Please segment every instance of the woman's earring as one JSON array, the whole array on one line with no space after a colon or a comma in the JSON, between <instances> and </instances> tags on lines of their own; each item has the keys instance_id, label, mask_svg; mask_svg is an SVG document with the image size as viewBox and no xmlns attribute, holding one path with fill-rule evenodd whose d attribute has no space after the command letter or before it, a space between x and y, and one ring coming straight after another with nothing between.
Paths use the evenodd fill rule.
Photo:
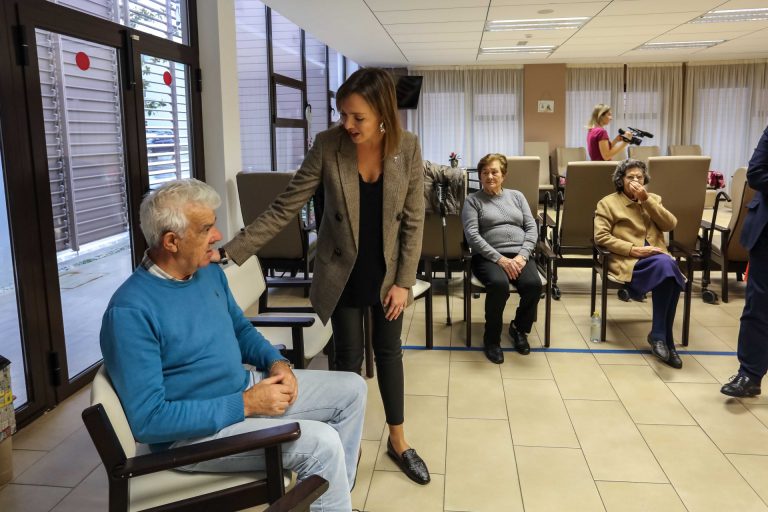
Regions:
<instances>
[{"instance_id":1,"label":"woman's earring","mask_svg":"<svg viewBox=\"0 0 768 512\"><path fill-rule=\"evenodd\" d=\"M385 131L384 123L382 121L379 126L379 129L380 133L385 133L386 129Z\"/></svg>"}]
</instances>

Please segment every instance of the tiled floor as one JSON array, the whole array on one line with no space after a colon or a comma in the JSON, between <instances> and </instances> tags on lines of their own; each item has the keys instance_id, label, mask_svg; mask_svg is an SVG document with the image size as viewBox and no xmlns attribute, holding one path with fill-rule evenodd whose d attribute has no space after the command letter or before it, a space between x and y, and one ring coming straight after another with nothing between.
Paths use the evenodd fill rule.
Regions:
<instances>
[{"instance_id":1,"label":"tiled floor","mask_svg":"<svg viewBox=\"0 0 768 512\"><path fill-rule=\"evenodd\" d=\"M563 300L553 303L552 349L539 348L540 321L531 337L535 350L527 357L508 351L504 366L488 363L480 350L464 350L464 325L458 285L452 298L453 326L445 326L445 296L435 297L435 351L424 351L424 301L419 301L406 312L404 343L413 349L405 350L406 428L410 442L428 462L433 478L429 486L417 486L397 471L385 453L386 434L384 415L375 378L371 381L359 475L353 494L353 506L366 511L609 511L768 511L768 398L737 400L719 395L719 386L737 369L735 351L744 284L733 282L731 303L707 306L695 295L692 310L690 347L683 351L683 370L672 370L648 355L645 337L650 325L650 303L625 303L609 298L609 343L589 343L588 270L564 269L561 274ZM78 415L89 401L86 389L14 436L14 481L0 490L0 511L94 511L106 509L106 476ZM473 306L476 345L482 339L482 296ZM516 297L511 298L504 319L513 317ZM326 362L317 358L312 365L321 368ZM511 349L510 340L505 336L503 346ZM294 298L276 297L275 302Z\"/></svg>"}]
</instances>

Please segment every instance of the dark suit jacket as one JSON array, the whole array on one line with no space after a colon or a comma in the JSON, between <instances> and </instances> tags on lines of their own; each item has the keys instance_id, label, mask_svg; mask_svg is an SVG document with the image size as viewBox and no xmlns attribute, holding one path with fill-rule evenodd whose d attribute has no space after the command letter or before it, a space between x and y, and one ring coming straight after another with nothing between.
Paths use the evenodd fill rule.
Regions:
<instances>
[{"instance_id":1,"label":"dark suit jacket","mask_svg":"<svg viewBox=\"0 0 768 512\"><path fill-rule=\"evenodd\" d=\"M324 211L319 233L310 296L315 311L324 323L328 321L336 306L353 268L358 252L359 229L366 226L359 226L359 184L356 146L342 128L334 127L319 134L299 169L284 192L277 197L270 208L224 246L228 254L236 263L241 264L270 240L294 217L322 182L324 189ZM383 161L383 243L386 272L380 293L382 301L393 284L409 289L415 284L417 267L420 258L424 215L423 168L420 148L416 135L404 131L398 153ZM413 302L413 294L409 291L408 303Z\"/></svg>"},{"instance_id":2,"label":"dark suit jacket","mask_svg":"<svg viewBox=\"0 0 768 512\"><path fill-rule=\"evenodd\" d=\"M766 128L749 163L747 174L748 185L756 191L753 200L747 205L748 213L745 219L740 241L743 246L749 250L754 247L761 236L768 236L766 229L768 222L768 126Z\"/></svg>"}]
</instances>

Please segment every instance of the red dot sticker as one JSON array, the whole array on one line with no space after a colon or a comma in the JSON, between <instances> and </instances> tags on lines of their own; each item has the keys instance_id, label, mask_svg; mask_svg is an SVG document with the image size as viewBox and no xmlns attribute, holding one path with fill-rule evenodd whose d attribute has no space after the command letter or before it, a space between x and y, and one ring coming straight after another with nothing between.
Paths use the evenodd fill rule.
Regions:
<instances>
[{"instance_id":1,"label":"red dot sticker","mask_svg":"<svg viewBox=\"0 0 768 512\"><path fill-rule=\"evenodd\" d=\"M78 68L84 71L88 70L90 67L90 59L86 53L82 52L77 52L75 59Z\"/></svg>"},{"instance_id":2,"label":"red dot sticker","mask_svg":"<svg viewBox=\"0 0 768 512\"><path fill-rule=\"evenodd\" d=\"M172 82L172 76L170 72L166 71L163 75L163 80L166 85L170 86Z\"/></svg>"}]
</instances>

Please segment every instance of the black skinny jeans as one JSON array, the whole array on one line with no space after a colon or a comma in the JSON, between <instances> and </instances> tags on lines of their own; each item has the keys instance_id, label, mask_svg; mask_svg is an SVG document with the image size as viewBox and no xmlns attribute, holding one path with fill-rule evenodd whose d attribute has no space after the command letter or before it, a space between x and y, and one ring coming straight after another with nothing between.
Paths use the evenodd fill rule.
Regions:
<instances>
[{"instance_id":1,"label":"black skinny jeans","mask_svg":"<svg viewBox=\"0 0 768 512\"><path fill-rule=\"evenodd\" d=\"M529 260L516 280L510 280L505 271L496 263L476 254L472 258L472 270L474 274L484 285L486 289L485 310L485 320L484 345L499 345L503 324L503 312L510 293L509 288L510 281L515 285L520 296L520 301L516 311L516 315L512 323L517 330L524 333L529 333L536 318L538 304L542 288L542 284L535 263ZM515 258L515 254L504 254L509 258Z\"/></svg>"},{"instance_id":2,"label":"black skinny jeans","mask_svg":"<svg viewBox=\"0 0 768 512\"><path fill-rule=\"evenodd\" d=\"M401 425L404 421L404 383L401 342L401 335L404 312L396 320L390 321L386 320L383 306L379 303L370 307L372 311L372 341L379 387L385 411L386 420L389 425ZM365 307L350 307L338 306L331 317L334 340L336 370L360 373L364 356L364 322Z\"/></svg>"}]
</instances>

